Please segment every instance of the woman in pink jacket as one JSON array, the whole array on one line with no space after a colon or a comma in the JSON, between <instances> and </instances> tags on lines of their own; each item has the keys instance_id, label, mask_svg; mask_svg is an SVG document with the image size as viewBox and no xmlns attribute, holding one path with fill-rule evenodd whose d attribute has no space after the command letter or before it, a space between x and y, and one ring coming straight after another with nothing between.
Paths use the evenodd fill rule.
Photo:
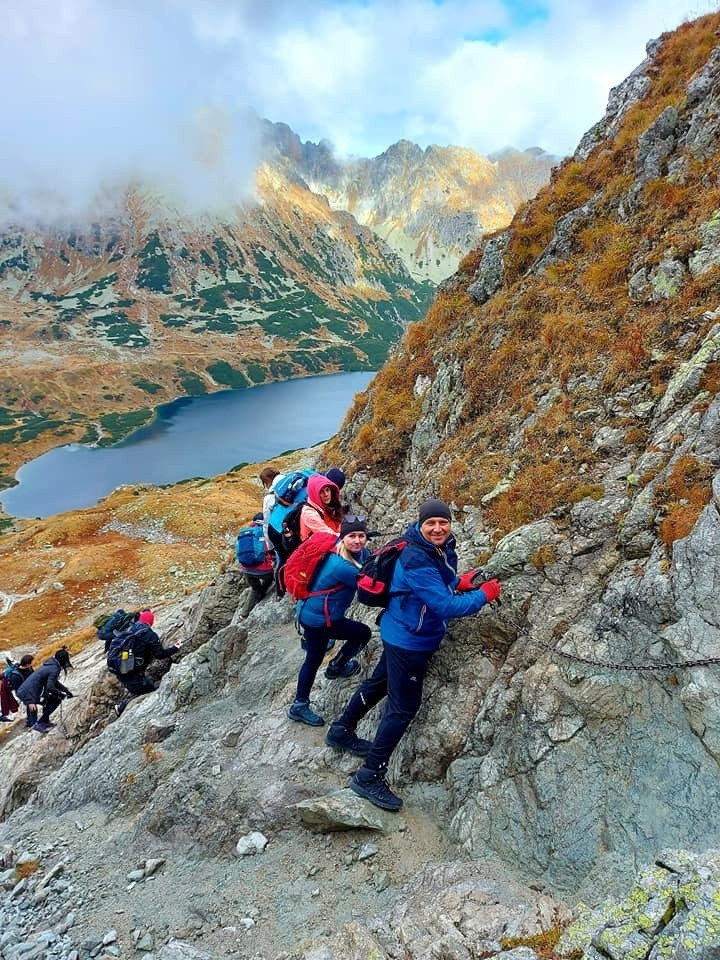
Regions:
<instances>
[{"instance_id":1,"label":"woman in pink jacket","mask_svg":"<svg viewBox=\"0 0 720 960\"><path fill-rule=\"evenodd\" d=\"M319 531L339 535L341 522L343 515L339 487L322 474L313 474L309 479L307 484L308 498L301 511L300 520L300 537L303 542L313 533Z\"/></svg>"}]
</instances>

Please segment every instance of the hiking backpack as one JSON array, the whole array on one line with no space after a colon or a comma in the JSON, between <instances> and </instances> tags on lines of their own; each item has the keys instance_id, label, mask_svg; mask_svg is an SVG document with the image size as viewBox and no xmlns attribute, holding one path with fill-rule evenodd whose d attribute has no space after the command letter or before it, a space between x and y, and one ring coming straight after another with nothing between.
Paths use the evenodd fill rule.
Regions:
<instances>
[{"instance_id":1,"label":"hiking backpack","mask_svg":"<svg viewBox=\"0 0 720 960\"><path fill-rule=\"evenodd\" d=\"M117 634L110 640L107 653L107 666L110 671L120 676L129 674L140 664L133 651L135 640L138 633L137 627L140 626L144 629L146 625L133 623Z\"/></svg>"},{"instance_id":2,"label":"hiking backpack","mask_svg":"<svg viewBox=\"0 0 720 960\"><path fill-rule=\"evenodd\" d=\"M110 643L118 633L135 623L139 615L137 612L125 612L123 609L119 609L99 623L97 627L97 634L100 639L104 641L106 653L109 649Z\"/></svg>"},{"instance_id":3,"label":"hiking backpack","mask_svg":"<svg viewBox=\"0 0 720 960\"><path fill-rule=\"evenodd\" d=\"M16 663L12 663L7 666L3 672L3 676L6 681L13 691L16 691L23 682L25 678Z\"/></svg>"},{"instance_id":4,"label":"hiking backpack","mask_svg":"<svg viewBox=\"0 0 720 960\"><path fill-rule=\"evenodd\" d=\"M266 545L263 532L262 523L253 523L239 531L236 538L235 553L237 562L244 568L254 568L262 565L266 560Z\"/></svg>"},{"instance_id":5,"label":"hiking backpack","mask_svg":"<svg viewBox=\"0 0 720 960\"><path fill-rule=\"evenodd\" d=\"M400 537L391 540L382 547L375 551L371 555L363 564L358 572L357 585L357 599L366 606L387 608L391 596L390 586L397 559L408 544L407 539Z\"/></svg>"},{"instance_id":6,"label":"hiking backpack","mask_svg":"<svg viewBox=\"0 0 720 960\"><path fill-rule=\"evenodd\" d=\"M304 503L298 503L287 513L282 522L282 526L280 544L278 551L284 560L294 553L301 544L300 525L300 519Z\"/></svg>"},{"instance_id":7,"label":"hiking backpack","mask_svg":"<svg viewBox=\"0 0 720 960\"><path fill-rule=\"evenodd\" d=\"M277 537L271 537L274 543L284 536L284 525L291 512L307 501L308 495L307 484L309 477L313 475L314 471L306 470L287 474L274 490L275 502L268 517L268 527L276 532ZM283 555L284 551L279 548L279 552ZM299 544L299 538L295 545Z\"/></svg>"},{"instance_id":8,"label":"hiking backpack","mask_svg":"<svg viewBox=\"0 0 720 960\"><path fill-rule=\"evenodd\" d=\"M317 471L309 470L294 471L284 476L273 488L276 504L287 506L307 499L307 485L309 478Z\"/></svg>"},{"instance_id":9,"label":"hiking backpack","mask_svg":"<svg viewBox=\"0 0 720 960\"><path fill-rule=\"evenodd\" d=\"M329 594L343 588L341 584L322 591L313 592L310 588L323 562L334 550L338 542L338 537L332 533L316 532L309 537L298 546L281 569L282 584L293 600L304 600L310 597Z\"/></svg>"}]
</instances>

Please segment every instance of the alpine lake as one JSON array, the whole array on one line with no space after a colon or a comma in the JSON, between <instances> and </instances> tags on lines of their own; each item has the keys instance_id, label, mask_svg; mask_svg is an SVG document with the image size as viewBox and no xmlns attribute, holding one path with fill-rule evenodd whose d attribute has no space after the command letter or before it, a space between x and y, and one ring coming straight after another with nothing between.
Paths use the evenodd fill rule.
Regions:
<instances>
[{"instance_id":1,"label":"alpine lake","mask_svg":"<svg viewBox=\"0 0 720 960\"><path fill-rule=\"evenodd\" d=\"M292 380L192 397L184 397L158 407L153 421L111 447L71 444L55 448L23 466L16 475L17 486L0 491L0 503L7 514L17 517L46 517L69 510L90 507L121 484L148 484L165 485L196 477L207 478L226 472L239 464L265 461L288 450L305 448L326 440L337 431L356 394L365 389L375 373L351 372Z\"/></svg>"}]
</instances>

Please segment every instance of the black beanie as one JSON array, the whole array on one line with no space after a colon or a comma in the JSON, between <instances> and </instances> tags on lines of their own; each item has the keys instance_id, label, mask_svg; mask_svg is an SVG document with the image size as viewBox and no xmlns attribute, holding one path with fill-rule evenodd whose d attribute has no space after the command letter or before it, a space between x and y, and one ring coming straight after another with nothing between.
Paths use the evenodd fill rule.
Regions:
<instances>
[{"instance_id":1,"label":"black beanie","mask_svg":"<svg viewBox=\"0 0 720 960\"><path fill-rule=\"evenodd\" d=\"M340 533L341 540L348 534L354 532L360 532L367 533L367 527L365 519L355 516L344 519L341 524Z\"/></svg>"},{"instance_id":2,"label":"black beanie","mask_svg":"<svg viewBox=\"0 0 720 960\"><path fill-rule=\"evenodd\" d=\"M442 518L451 521L452 519L450 509L446 503L438 499L430 499L421 504L419 508L419 525L431 518Z\"/></svg>"}]
</instances>

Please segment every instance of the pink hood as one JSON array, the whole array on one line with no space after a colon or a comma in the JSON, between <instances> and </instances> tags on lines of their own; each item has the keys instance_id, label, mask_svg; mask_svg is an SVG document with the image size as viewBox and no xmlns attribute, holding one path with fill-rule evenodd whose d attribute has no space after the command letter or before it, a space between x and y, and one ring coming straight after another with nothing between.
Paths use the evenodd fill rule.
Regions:
<instances>
[{"instance_id":1,"label":"pink hood","mask_svg":"<svg viewBox=\"0 0 720 960\"><path fill-rule=\"evenodd\" d=\"M339 500L340 493L336 484L329 480L323 474L313 474L308 481L308 502L319 509L324 512L324 506L320 499L320 491L325 487L331 487L336 495L335 499Z\"/></svg>"}]
</instances>

